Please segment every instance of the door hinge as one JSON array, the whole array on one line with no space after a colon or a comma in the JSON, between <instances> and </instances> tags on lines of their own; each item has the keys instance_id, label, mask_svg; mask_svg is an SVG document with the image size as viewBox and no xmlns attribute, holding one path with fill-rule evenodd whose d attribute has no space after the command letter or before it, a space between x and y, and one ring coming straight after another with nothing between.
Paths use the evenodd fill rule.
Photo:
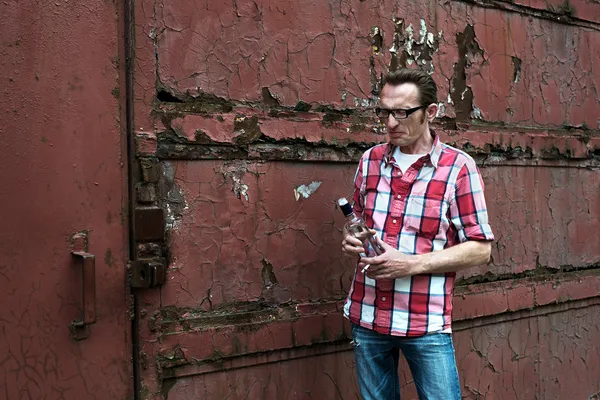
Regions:
<instances>
[{"instance_id":1,"label":"door hinge","mask_svg":"<svg viewBox=\"0 0 600 400\"><path fill-rule=\"evenodd\" d=\"M130 285L134 288L150 288L160 286L165 282L166 274L166 260L159 258L150 258L146 259L139 259L134 261L130 261L129 265L130 279Z\"/></svg>"}]
</instances>

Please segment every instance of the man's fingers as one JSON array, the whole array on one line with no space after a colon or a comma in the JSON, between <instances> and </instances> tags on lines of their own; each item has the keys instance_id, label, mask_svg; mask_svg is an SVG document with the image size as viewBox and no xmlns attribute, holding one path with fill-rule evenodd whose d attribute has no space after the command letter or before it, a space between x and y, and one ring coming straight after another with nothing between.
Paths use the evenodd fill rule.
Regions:
<instances>
[{"instance_id":1,"label":"man's fingers","mask_svg":"<svg viewBox=\"0 0 600 400\"><path fill-rule=\"evenodd\" d=\"M362 242L358 239L355 237L351 235L346 235L344 239L344 242L355 246L361 246L362 248Z\"/></svg>"},{"instance_id":2,"label":"man's fingers","mask_svg":"<svg viewBox=\"0 0 600 400\"><path fill-rule=\"evenodd\" d=\"M342 242L342 249L344 252L352 254L354 256L364 252L363 244L360 240L355 237L351 235L346 235Z\"/></svg>"},{"instance_id":3,"label":"man's fingers","mask_svg":"<svg viewBox=\"0 0 600 400\"><path fill-rule=\"evenodd\" d=\"M380 279L384 278L384 272L379 270L376 266L369 266L369 267L365 272L368 277L372 279Z\"/></svg>"},{"instance_id":4,"label":"man's fingers","mask_svg":"<svg viewBox=\"0 0 600 400\"><path fill-rule=\"evenodd\" d=\"M385 279L390 278L390 274L388 269L380 265L369 265L369 266L365 272L365 273L369 278L374 279Z\"/></svg>"},{"instance_id":5,"label":"man's fingers","mask_svg":"<svg viewBox=\"0 0 600 400\"><path fill-rule=\"evenodd\" d=\"M376 256L374 257L361 257L360 261L366 264L377 265L381 264L386 260L383 260L380 256Z\"/></svg>"},{"instance_id":6,"label":"man's fingers","mask_svg":"<svg viewBox=\"0 0 600 400\"><path fill-rule=\"evenodd\" d=\"M358 256L365 251L362 245L357 246L353 244L349 243L344 240L342 243L342 251L346 256L351 257L356 257Z\"/></svg>"}]
</instances>

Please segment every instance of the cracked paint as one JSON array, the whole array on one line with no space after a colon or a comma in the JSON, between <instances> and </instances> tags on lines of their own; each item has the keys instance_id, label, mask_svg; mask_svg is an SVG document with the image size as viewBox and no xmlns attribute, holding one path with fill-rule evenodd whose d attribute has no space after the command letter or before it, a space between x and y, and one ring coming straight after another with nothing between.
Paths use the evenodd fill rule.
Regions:
<instances>
[{"instance_id":1,"label":"cracked paint","mask_svg":"<svg viewBox=\"0 0 600 400\"><path fill-rule=\"evenodd\" d=\"M504 324L499 324L463 331L459 331L454 334L458 365L466 367L461 377L463 385L463 398L472 399L483 398L492 396L496 398L576 398L587 399L599 387L597 383L589 384L590 374L589 367L595 370L599 367L590 365L588 354L598 352L598 346L591 341L593 335L587 327L595 323L590 320L599 314L600 307L594 306L583 312L564 312L521 319ZM524 378L519 380L507 378L516 373ZM509 379L510 384L495 384ZM554 332L561 334L560 340Z\"/></svg>"},{"instance_id":2,"label":"cracked paint","mask_svg":"<svg viewBox=\"0 0 600 400\"><path fill-rule=\"evenodd\" d=\"M169 245L172 257L180 268L172 276L171 284L163 290L163 305L194 306L210 291L212 307L233 302L257 301L260 297L264 287L263 260L267 260L277 281L278 293L282 300L306 301L313 298L343 298L351 277L342 259L328 251L339 239L331 234L332 228L341 233L341 221L335 209L334 200L339 197L338 186L330 183L336 181L350 183L354 172L340 165L328 167L327 180L319 174L310 179L318 170L308 165L304 170L287 163L235 163L224 166L215 161L191 162L174 162L176 182L185 196L188 207L184 212L179 227L171 236ZM310 182L314 182L310 196L312 206L307 207L294 199L295 183L300 176L308 176ZM237 191L232 176L244 182L243 190ZM253 193L246 200L243 193ZM246 201L240 203L238 196Z\"/></svg>"},{"instance_id":3,"label":"cracked paint","mask_svg":"<svg viewBox=\"0 0 600 400\"><path fill-rule=\"evenodd\" d=\"M278 0L268 2L144 1L136 9L139 28L136 45L136 127L154 142L140 150L172 164L177 190L185 200L176 228L169 237L169 282L155 295L145 294L149 308L166 310L141 337L150 364L143 378L151 393L166 392L170 398L203 397L293 397L293 393L326 394L327 398L353 398L356 394L350 348L337 348L338 343L348 344L349 332L339 312L353 272L337 253L343 222L332 201L350 189L357 160L365 149L386 139L370 109L378 102L382 73L407 65L429 71L439 84L438 132L444 141L470 153L480 165L485 181L491 222L497 235L490 264L460 272L456 301L457 355L465 398L552 398L553 393L573 393L584 399L600 391L593 383L599 367L581 355L597 351L597 306L592 300L597 292L598 240L585 233L598 231L598 185L595 175L600 167L599 32L596 0L571 0L568 8L562 0L444 2L432 7L427 2L357 1L295 3ZM402 396L415 397L414 385L404 363L401 368ZM557 380L578 370L582 379ZM309 182L322 182L317 190Z\"/></svg>"},{"instance_id":4,"label":"cracked paint","mask_svg":"<svg viewBox=\"0 0 600 400\"><path fill-rule=\"evenodd\" d=\"M206 8L208 12L189 15L181 12L180 5L159 3L157 14L156 53L160 82L172 93L180 97L210 94L235 101L264 103L270 106L293 107L300 101L310 104L328 104L338 108L375 97L380 89L377 82L387 66L393 68L410 63L431 72L440 84L440 100L454 93L467 104L458 105L455 99L447 104L447 117L454 118L453 102L462 120L470 119L470 97L463 89L469 87L485 121L496 122L500 121L528 126L560 126L566 122L573 126L585 125L595 127L600 106L593 91L599 85L594 77L598 51L594 30L581 30L576 26L562 25L544 18L530 18L525 8L510 13L492 8L471 7L461 2L450 2L426 13L419 4L402 6L402 17L372 11L350 18L369 4L343 5L339 14L317 2L306 15L294 5L283 2L266 6L240 5L236 14L232 14L233 5L228 3ZM462 51L453 38L471 25L480 50L488 55L484 59L477 56L477 47ZM465 64L464 87L451 82L454 66ZM521 76L517 79L511 64L514 59L521 59ZM220 44L235 43L235 51L228 55ZM171 50L184 43L189 51L179 52ZM302 15L293 25L289 22L290 15ZM234 35L242 29L244 40L235 40ZM372 42L381 43L374 55ZM563 76L565 80L555 81L551 76ZM570 38L572 44L567 46L564 37ZM486 24L472 23L486 19ZM582 7L573 2L575 10ZM388 8L384 1L381 10ZM385 38L392 38L387 46Z\"/></svg>"},{"instance_id":5,"label":"cracked paint","mask_svg":"<svg viewBox=\"0 0 600 400\"><path fill-rule=\"evenodd\" d=\"M323 356L310 357L311 362L307 364L306 357L279 363L262 364L254 368L253 377L247 377L244 369L238 369L228 373L222 371L212 375L202 375L196 378L192 377L185 377L178 379L169 392L169 399L180 400L192 398L218 399L222 398L273 399L296 398L300 392L305 399L340 399L351 398L355 396L357 384L355 377L349 376L342 381L339 371L347 368L353 364L353 354L347 351L338 357Z\"/></svg>"}]
</instances>

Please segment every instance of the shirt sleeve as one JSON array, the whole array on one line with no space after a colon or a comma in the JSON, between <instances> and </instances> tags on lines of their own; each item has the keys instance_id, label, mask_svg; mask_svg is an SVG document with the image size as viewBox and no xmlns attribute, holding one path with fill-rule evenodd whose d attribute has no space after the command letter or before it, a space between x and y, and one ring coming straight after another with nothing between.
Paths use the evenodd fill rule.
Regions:
<instances>
[{"instance_id":1,"label":"shirt sleeve","mask_svg":"<svg viewBox=\"0 0 600 400\"><path fill-rule=\"evenodd\" d=\"M456 228L460 242L470 241L468 240L489 241L494 240L494 236L489 223L486 203L484 193L484 184L480 173L474 161L471 158L461 169L457 177L454 197L450 206L450 214L452 223Z\"/></svg>"}]
</instances>

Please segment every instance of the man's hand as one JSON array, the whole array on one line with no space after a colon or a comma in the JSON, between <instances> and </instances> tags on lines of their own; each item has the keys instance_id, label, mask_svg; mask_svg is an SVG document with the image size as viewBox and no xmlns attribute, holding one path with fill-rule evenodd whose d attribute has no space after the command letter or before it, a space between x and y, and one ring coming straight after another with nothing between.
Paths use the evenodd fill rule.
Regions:
<instances>
[{"instance_id":1,"label":"man's hand","mask_svg":"<svg viewBox=\"0 0 600 400\"><path fill-rule=\"evenodd\" d=\"M382 254L374 257L361 257L358 267L362 270L368 265L369 266L366 271L366 275L370 278L375 279L396 279L421 273L422 264L420 256L414 255L407 255L402 253L381 240L377 237L378 244L386 251Z\"/></svg>"},{"instance_id":2,"label":"man's hand","mask_svg":"<svg viewBox=\"0 0 600 400\"><path fill-rule=\"evenodd\" d=\"M352 235L344 227L344 238L342 242L342 251L345 256L355 258L359 257L361 253L365 253L365 250L361 241Z\"/></svg>"}]
</instances>

